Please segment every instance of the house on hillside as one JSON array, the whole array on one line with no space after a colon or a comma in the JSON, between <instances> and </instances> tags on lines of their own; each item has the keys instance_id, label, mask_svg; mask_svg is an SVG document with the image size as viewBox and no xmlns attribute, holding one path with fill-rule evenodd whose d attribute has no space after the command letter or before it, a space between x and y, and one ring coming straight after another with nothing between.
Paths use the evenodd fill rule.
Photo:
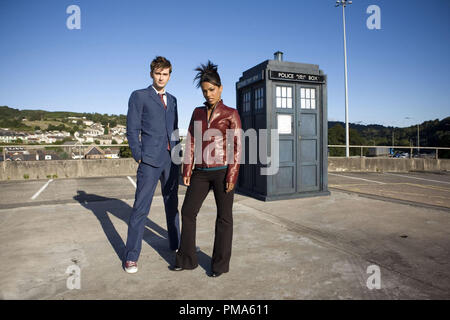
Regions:
<instances>
[{"instance_id":1,"label":"house on hillside","mask_svg":"<svg viewBox=\"0 0 450 320\"><path fill-rule=\"evenodd\" d=\"M97 137L96 136L96 140L98 140L100 145L108 145L112 144L112 136L110 135L102 135Z\"/></svg>"},{"instance_id":2,"label":"house on hillside","mask_svg":"<svg viewBox=\"0 0 450 320\"><path fill-rule=\"evenodd\" d=\"M36 151L35 160L59 160L61 159L58 154L55 151L47 150L40 149Z\"/></svg>"},{"instance_id":3,"label":"house on hillside","mask_svg":"<svg viewBox=\"0 0 450 320\"><path fill-rule=\"evenodd\" d=\"M113 135L125 135L126 133L126 126L120 125L116 125L116 127L111 128L110 131Z\"/></svg>"},{"instance_id":4,"label":"house on hillside","mask_svg":"<svg viewBox=\"0 0 450 320\"><path fill-rule=\"evenodd\" d=\"M105 158L110 159L117 159L121 157L119 157L120 149L118 148L108 148L104 150L104 154Z\"/></svg>"},{"instance_id":5,"label":"house on hillside","mask_svg":"<svg viewBox=\"0 0 450 320\"><path fill-rule=\"evenodd\" d=\"M105 154L104 151L100 148L96 146L91 146L85 154L85 158L88 159L103 159L105 158Z\"/></svg>"},{"instance_id":6,"label":"house on hillside","mask_svg":"<svg viewBox=\"0 0 450 320\"><path fill-rule=\"evenodd\" d=\"M6 161L31 161L35 160L35 155L28 152L26 153L7 153L5 154L6 158Z\"/></svg>"},{"instance_id":7,"label":"house on hillside","mask_svg":"<svg viewBox=\"0 0 450 320\"><path fill-rule=\"evenodd\" d=\"M84 130L83 135L84 141L88 143L98 139L98 137L103 135L104 133L104 129L102 125L98 123L94 123L94 124Z\"/></svg>"},{"instance_id":8,"label":"house on hillside","mask_svg":"<svg viewBox=\"0 0 450 320\"><path fill-rule=\"evenodd\" d=\"M113 141L114 139L117 143L118 144L122 144L125 140L126 137L121 135L113 135L112 138Z\"/></svg>"},{"instance_id":9,"label":"house on hillside","mask_svg":"<svg viewBox=\"0 0 450 320\"><path fill-rule=\"evenodd\" d=\"M64 139L65 138L59 135L48 135L47 138L48 141L53 141L50 143L58 142L62 142Z\"/></svg>"},{"instance_id":10,"label":"house on hillside","mask_svg":"<svg viewBox=\"0 0 450 320\"><path fill-rule=\"evenodd\" d=\"M85 135L91 136L96 137L94 136L99 136L104 134L104 129L102 125L98 123L96 123L92 125L84 130Z\"/></svg>"},{"instance_id":11,"label":"house on hillside","mask_svg":"<svg viewBox=\"0 0 450 320\"><path fill-rule=\"evenodd\" d=\"M11 143L17 140L17 139L21 139L24 143L27 143L28 137L26 134L12 131L6 130L0 130L0 142L3 143Z\"/></svg>"}]
</instances>

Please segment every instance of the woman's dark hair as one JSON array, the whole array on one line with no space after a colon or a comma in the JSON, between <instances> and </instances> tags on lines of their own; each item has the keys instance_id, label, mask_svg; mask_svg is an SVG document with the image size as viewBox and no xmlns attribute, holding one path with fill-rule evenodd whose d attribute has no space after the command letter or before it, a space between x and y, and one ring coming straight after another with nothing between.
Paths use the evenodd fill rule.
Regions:
<instances>
[{"instance_id":1,"label":"woman's dark hair","mask_svg":"<svg viewBox=\"0 0 450 320\"><path fill-rule=\"evenodd\" d=\"M218 66L214 64L213 64L209 59L207 64L202 64L194 70L197 71L199 71L198 72L194 79L194 82L197 81L196 85L198 89L199 88L203 82L208 82L213 84L219 87L221 86L221 80L219 75L217 71L218 70Z\"/></svg>"}]
</instances>

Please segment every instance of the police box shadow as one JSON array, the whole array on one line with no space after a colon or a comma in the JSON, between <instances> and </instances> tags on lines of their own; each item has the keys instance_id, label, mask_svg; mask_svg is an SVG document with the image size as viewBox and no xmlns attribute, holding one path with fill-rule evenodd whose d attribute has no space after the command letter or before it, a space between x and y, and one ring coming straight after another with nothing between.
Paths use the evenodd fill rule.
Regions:
<instances>
[{"instance_id":1,"label":"police box shadow","mask_svg":"<svg viewBox=\"0 0 450 320\"><path fill-rule=\"evenodd\" d=\"M78 189L77 195L73 197L76 200L84 207L92 211L99 221L108 240L115 251L120 261L123 261L126 247L124 242L114 226L108 214L112 214L123 221L128 225L129 219L132 209L126 202L115 198L109 198L94 194L89 194ZM146 227L144 231L143 240L155 250L168 264L172 265L175 260L175 256L174 252L170 250L168 240L168 234L166 230L151 220L147 218Z\"/></svg>"}]
</instances>

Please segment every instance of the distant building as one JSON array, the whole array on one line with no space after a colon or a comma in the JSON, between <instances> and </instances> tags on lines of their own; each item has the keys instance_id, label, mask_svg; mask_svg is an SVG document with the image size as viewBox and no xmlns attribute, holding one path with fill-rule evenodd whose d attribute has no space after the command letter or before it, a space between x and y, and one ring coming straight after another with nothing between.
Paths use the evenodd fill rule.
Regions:
<instances>
[{"instance_id":1,"label":"distant building","mask_svg":"<svg viewBox=\"0 0 450 320\"><path fill-rule=\"evenodd\" d=\"M101 135L103 136L99 136L94 139L97 140L98 140L100 145L108 145L112 144L112 136L110 135Z\"/></svg>"},{"instance_id":2,"label":"distant building","mask_svg":"<svg viewBox=\"0 0 450 320\"><path fill-rule=\"evenodd\" d=\"M85 155L83 154L79 155L81 154L73 152L72 151L71 158L75 160L80 159L84 159Z\"/></svg>"},{"instance_id":3,"label":"distant building","mask_svg":"<svg viewBox=\"0 0 450 320\"><path fill-rule=\"evenodd\" d=\"M83 142L89 143L93 143L94 141L94 137L92 136L83 136Z\"/></svg>"},{"instance_id":4,"label":"distant building","mask_svg":"<svg viewBox=\"0 0 450 320\"><path fill-rule=\"evenodd\" d=\"M379 156L386 156L390 155L390 148L369 148L368 151L368 156L374 157Z\"/></svg>"},{"instance_id":5,"label":"distant building","mask_svg":"<svg viewBox=\"0 0 450 320\"><path fill-rule=\"evenodd\" d=\"M98 123L96 123L92 125L84 130L83 135L84 142L93 142L99 138L96 137L102 136L104 133L104 129L102 125Z\"/></svg>"},{"instance_id":6,"label":"distant building","mask_svg":"<svg viewBox=\"0 0 450 320\"><path fill-rule=\"evenodd\" d=\"M25 161L25 155L21 154L16 154L12 155L10 154L6 154L6 161Z\"/></svg>"},{"instance_id":7,"label":"distant building","mask_svg":"<svg viewBox=\"0 0 450 320\"><path fill-rule=\"evenodd\" d=\"M126 132L126 126L120 125L116 125L115 127L110 129L110 133L114 135L118 135L125 136Z\"/></svg>"},{"instance_id":8,"label":"distant building","mask_svg":"<svg viewBox=\"0 0 450 320\"><path fill-rule=\"evenodd\" d=\"M56 152L49 150L40 149L36 151L36 160L59 160L61 159Z\"/></svg>"},{"instance_id":9,"label":"distant building","mask_svg":"<svg viewBox=\"0 0 450 320\"><path fill-rule=\"evenodd\" d=\"M22 153L26 152L25 148L23 147L6 147L5 149L7 153Z\"/></svg>"},{"instance_id":10,"label":"distant building","mask_svg":"<svg viewBox=\"0 0 450 320\"><path fill-rule=\"evenodd\" d=\"M125 140L126 139L125 136L117 135L113 135L112 138L113 141L114 139L117 143L118 144L122 144Z\"/></svg>"},{"instance_id":11,"label":"distant building","mask_svg":"<svg viewBox=\"0 0 450 320\"><path fill-rule=\"evenodd\" d=\"M63 145L72 146L76 145L78 142L76 141L71 140L73 141L65 141L63 144Z\"/></svg>"},{"instance_id":12,"label":"distant building","mask_svg":"<svg viewBox=\"0 0 450 320\"><path fill-rule=\"evenodd\" d=\"M25 143L27 143L28 137L26 134L12 131L6 130L0 130L0 142L3 143L10 143L14 142L19 139L20 139Z\"/></svg>"},{"instance_id":13,"label":"distant building","mask_svg":"<svg viewBox=\"0 0 450 320\"><path fill-rule=\"evenodd\" d=\"M85 158L88 159L104 159L105 157L104 151L98 147L96 146L91 146L85 154Z\"/></svg>"},{"instance_id":14,"label":"distant building","mask_svg":"<svg viewBox=\"0 0 450 320\"><path fill-rule=\"evenodd\" d=\"M105 158L110 159L116 159L120 158L119 154L120 150L119 148L108 148L104 150L103 149Z\"/></svg>"},{"instance_id":15,"label":"distant building","mask_svg":"<svg viewBox=\"0 0 450 320\"><path fill-rule=\"evenodd\" d=\"M11 150L6 152L6 161L28 161L51 160L58 160L59 158L56 153L50 151L40 150L30 150L32 151L25 150L21 150L11 151Z\"/></svg>"},{"instance_id":16,"label":"distant building","mask_svg":"<svg viewBox=\"0 0 450 320\"><path fill-rule=\"evenodd\" d=\"M24 148L14 147L6 148L6 161L30 161L53 160L60 160L59 155L55 151L49 150L40 149L36 150L25 150Z\"/></svg>"},{"instance_id":17,"label":"distant building","mask_svg":"<svg viewBox=\"0 0 450 320\"><path fill-rule=\"evenodd\" d=\"M42 141L38 138L32 137L29 136L28 138L28 142L29 144L33 144L34 143L38 144Z\"/></svg>"},{"instance_id":18,"label":"distant building","mask_svg":"<svg viewBox=\"0 0 450 320\"><path fill-rule=\"evenodd\" d=\"M84 133L87 135L96 136L103 135L104 133L104 129L102 125L98 123L96 123L92 125L84 130Z\"/></svg>"},{"instance_id":19,"label":"distant building","mask_svg":"<svg viewBox=\"0 0 450 320\"><path fill-rule=\"evenodd\" d=\"M60 142L64 140L64 137L61 136L49 135L51 136L47 136L47 141L51 142L49 143Z\"/></svg>"}]
</instances>

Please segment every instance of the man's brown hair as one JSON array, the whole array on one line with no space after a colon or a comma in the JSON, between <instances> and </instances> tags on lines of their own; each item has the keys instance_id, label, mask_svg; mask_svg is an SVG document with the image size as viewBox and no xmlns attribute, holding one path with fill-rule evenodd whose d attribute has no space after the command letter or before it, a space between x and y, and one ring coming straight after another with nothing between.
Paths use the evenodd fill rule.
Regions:
<instances>
[{"instance_id":1,"label":"man's brown hair","mask_svg":"<svg viewBox=\"0 0 450 320\"><path fill-rule=\"evenodd\" d=\"M164 57L160 56L157 56L151 63L150 67L151 69L151 73L152 73L158 69L164 69L169 68L169 73L173 72L172 71L172 66L169 60Z\"/></svg>"}]
</instances>

